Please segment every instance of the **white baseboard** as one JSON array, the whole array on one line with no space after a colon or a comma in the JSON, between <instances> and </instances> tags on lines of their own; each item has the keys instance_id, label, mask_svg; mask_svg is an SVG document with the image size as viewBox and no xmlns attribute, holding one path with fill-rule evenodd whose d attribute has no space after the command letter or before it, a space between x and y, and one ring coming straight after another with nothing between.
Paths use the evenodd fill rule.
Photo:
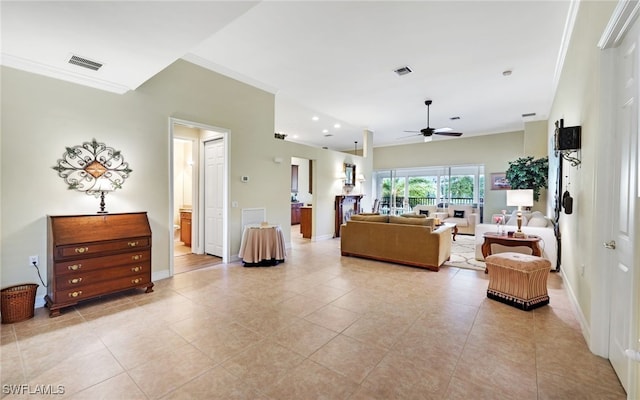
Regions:
<instances>
[{"instance_id":1,"label":"white baseboard","mask_svg":"<svg viewBox=\"0 0 640 400\"><path fill-rule=\"evenodd\" d=\"M590 327L584 314L581 309L578 301L574 291L571 286L565 274L563 269L561 269L560 272L562 276L566 292L572 305L577 317L581 327L581 330L586 342L590 348L591 338L591 332Z\"/></svg>"}]
</instances>

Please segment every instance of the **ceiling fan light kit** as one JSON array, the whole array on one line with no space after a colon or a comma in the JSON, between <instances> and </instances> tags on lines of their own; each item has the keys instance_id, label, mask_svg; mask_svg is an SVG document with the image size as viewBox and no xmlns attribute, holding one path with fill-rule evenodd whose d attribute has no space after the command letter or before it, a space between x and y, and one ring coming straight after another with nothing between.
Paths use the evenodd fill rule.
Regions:
<instances>
[{"instance_id":1,"label":"ceiling fan light kit","mask_svg":"<svg viewBox=\"0 0 640 400\"><path fill-rule=\"evenodd\" d=\"M418 133L424 137L424 142L431 142L433 134L439 135L457 137L462 136L463 133L453 131L453 129L448 127L435 129L430 127L430 105L432 104L432 100L425 100L425 104L427 107L427 127L422 129L419 131L406 131L404 132ZM459 120L459 117L455 118Z\"/></svg>"}]
</instances>

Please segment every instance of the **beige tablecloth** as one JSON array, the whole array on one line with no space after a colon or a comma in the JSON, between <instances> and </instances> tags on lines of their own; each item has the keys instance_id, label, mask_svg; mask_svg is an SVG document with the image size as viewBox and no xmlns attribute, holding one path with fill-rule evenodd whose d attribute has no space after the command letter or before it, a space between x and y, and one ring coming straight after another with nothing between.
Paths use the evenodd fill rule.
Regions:
<instances>
[{"instance_id":1,"label":"beige tablecloth","mask_svg":"<svg viewBox=\"0 0 640 400\"><path fill-rule=\"evenodd\" d=\"M268 225L264 226L258 225L247 225L244 229L239 252L239 256L245 264L258 264L262 263L273 264L284 261L286 255L286 251L283 233L279 225Z\"/></svg>"}]
</instances>

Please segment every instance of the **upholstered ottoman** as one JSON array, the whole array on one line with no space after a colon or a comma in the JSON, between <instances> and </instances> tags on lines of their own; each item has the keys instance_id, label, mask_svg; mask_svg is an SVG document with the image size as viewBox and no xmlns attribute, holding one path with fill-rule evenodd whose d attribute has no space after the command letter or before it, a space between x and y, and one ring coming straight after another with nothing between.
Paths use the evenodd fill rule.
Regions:
<instances>
[{"instance_id":1,"label":"upholstered ottoman","mask_svg":"<svg viewBox=\"0 0 640 400\"><path fill-rule=\"evenodd\" d=\"M487 292L487 297L526 311L549 304L549 299L547 288L547 279L551 266L549 260L535 256L511 252L506 252L488 256L485 261L489 277L489 284Z\"/></svg>"}]
</instances>

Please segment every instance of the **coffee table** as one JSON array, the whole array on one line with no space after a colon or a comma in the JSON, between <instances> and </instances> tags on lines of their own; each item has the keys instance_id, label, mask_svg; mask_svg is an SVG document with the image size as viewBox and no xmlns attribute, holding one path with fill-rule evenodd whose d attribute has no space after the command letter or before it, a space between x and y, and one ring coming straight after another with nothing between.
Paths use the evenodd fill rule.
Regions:
<instances>
[{"instance_id":1,"label":"coffee table","mask_svg":"<svg viewBox=\"0 0 640 400\"><path fill-rule=\"evenodd\" d=\"M525 246L532 249L532 255L541 257L542 253L538 243L541 241L541 237L534 235L528 235L524 238L520 238L492 232L488 232L483 235L484 241L481 248L484 259L491 254L491 244L498 244L510 247ZM484 273L487 273L486 268Z\"/></svg>"},{"instance_id":2,"label":"coffee table","mask_svg":"<svg viewBox=\"0 0 640 400\"><path fill-rule=\"evenodd\" d=\"M441 224L436 226L437 227L443 226L451 228L452 232L452 240L454 241L456 240L456 236L458 232L458 228L456 224L457 223L453 223L445 222Z\"/></svg>"}]
</instances>

